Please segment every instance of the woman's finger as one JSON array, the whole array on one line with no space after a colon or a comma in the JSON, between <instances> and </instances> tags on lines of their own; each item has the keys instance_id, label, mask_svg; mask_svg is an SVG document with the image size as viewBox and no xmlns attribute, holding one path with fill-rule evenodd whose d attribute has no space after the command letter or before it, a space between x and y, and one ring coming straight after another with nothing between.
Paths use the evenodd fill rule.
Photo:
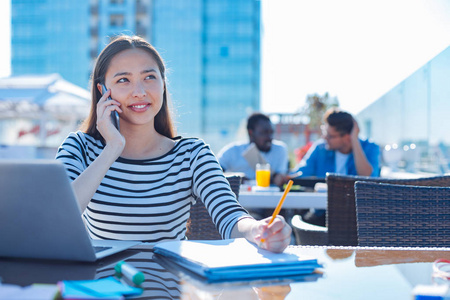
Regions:
<instances>
[{"instance_id":1,"label":"woman's finger","mask_svg":"<svg viewBox=\"0 0 450 300\"><path fill-rule=\"evenodd\" d=\"M97 104L97 116L99 119L106 115L108 115L109 117L111 111L115 110L120 113L122 113L122 111L120 108L121 103L117 101L112 99L108 99L110 100L100 100Z\"/></svg>"},{"instance_id":2,"label":"woman's finger","mask_svg":"<svg viewBox=\"0 0 450 300\"><path fill-rule=\"evenodd\" d=\"M267 227L265 231L266 231L269 236L272 235L273 235L282 230L287 224L282 216L277 216L273 222L269 225Z\"/></svg>"},{"instance_id":3,"label":"woman's finger","mask_svg":"<svg viewBox=\"0 0 450 300\"><path fill-rule=\"evenodd\" d=\"M107 98L109 98L111 94L111 90L108 89L107 91L103 93L99 101L100 102L104 102L110 100Z\"/></svg>"}]
</instances>

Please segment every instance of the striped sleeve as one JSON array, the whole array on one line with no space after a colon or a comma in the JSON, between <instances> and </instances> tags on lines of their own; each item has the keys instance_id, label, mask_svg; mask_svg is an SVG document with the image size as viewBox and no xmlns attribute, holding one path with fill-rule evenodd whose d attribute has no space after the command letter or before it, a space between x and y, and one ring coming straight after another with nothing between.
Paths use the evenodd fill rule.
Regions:
<instances>
[{"instance_id":1,"label":"striped sleeve","mask_svg":"<svg viewBox=\"0 0 450 300\"><path fill-rule=\"evenodd\" d=\"M87 140L88 136L79 131L75 133L72 131L59 147L56 155L56 159L62 162L65 166L67 174L71 181L75 180L89 165L100 153L95 153L94 149L88 147L88 142ZM95 142L95 139L90 143Z\"/></svg>"},{"instance_id":2,"label":"striped sleeve","mask_svg":"<svg viewBox=\"0 0 450 300\"><path fill-rule=\"evenodd\" d=\"M231 232L236 222L243 218L251 217L243 207L238 202L228 183L216 158L208 146L202 140L198 140L192 152L191 165L193 184L193 192L195 196L203 201L213 221L223 238L227 239L231 237Z\"/></svg>"}]
</instances>

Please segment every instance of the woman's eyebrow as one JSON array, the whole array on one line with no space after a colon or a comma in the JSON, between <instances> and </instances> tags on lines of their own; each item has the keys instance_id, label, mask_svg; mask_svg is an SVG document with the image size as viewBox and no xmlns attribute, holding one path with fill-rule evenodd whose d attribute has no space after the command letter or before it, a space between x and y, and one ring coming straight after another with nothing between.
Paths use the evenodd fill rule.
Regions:
<instances>
[{"instance_id":1,"label":"woman's eyebrow","mask_svg":"<svg viewBox=\"0 0 450 300\"><path fill-rule=\"evenodd\" d=\"M124 76L125 75L129 75L132 73L126 72L120 72L116 73L113 77Z\"/></svg>"},{"instance_id":2,"label":"woman's eyebrow","mask_svg":"<svg viewBox=\"0 0 450 300\"><path fill-rule=\"evenodd\" d=\"M131 73L129 72L120 72L116 73L113 77L124 76L131 75ZM146 69L140 72L142 74L154 72L158 72L155 69L151 68L152 69Z\"/></svg>"},{"instance_id":3,"label":"woman's eyebrow","mask_svg":"<svg viewBox=\"0 0 450 300\"><path fill-rule=\"evenodd\" d=\"M147 73L156 72L156 70L152 68L151 69L147 69L142 71L141 74Z\"/></svg>"}]
</instances>

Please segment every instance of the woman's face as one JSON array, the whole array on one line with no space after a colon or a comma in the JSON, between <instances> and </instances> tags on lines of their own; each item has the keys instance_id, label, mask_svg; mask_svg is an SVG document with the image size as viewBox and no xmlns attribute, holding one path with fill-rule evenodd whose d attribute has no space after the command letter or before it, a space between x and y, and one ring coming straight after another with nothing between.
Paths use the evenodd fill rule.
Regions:
<instances>
[{"instance_id":1,"label":"woman's face","mask_svg":"<svg viewBox=\"0 0 450 300\"><path fill-rule=\"evenodd\" d=\"M135 125L145 125L149 123L153 124L154 118L161 108L163 103L164 81L160 73L157 63L149 53L142 49L130 49L119 53L111 60L109 67L105 75L105 83L107 88L111 90L111 98L121 103L120 107L123 112L119 114L121 119L121 127L128 124Z\"/></svg>"}]
</instances>

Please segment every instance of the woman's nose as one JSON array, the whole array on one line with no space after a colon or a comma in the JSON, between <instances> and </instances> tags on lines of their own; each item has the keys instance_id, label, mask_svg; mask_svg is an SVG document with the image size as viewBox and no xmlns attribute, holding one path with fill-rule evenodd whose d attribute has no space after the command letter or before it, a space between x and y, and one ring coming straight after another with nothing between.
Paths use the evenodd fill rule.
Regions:
<instances>
[{"instance_id":1,"label":"woman's nose","mask_svg":"<svg viewBox=\"0 0 450 300\"><path fill-rule=\"evenodd\" d=\"M142 83L136 83L133 88L133 96L136 97L140 97L138 98L144 97L146 93L145 90L145 89Z\"/></svg>"}]
</instances>

